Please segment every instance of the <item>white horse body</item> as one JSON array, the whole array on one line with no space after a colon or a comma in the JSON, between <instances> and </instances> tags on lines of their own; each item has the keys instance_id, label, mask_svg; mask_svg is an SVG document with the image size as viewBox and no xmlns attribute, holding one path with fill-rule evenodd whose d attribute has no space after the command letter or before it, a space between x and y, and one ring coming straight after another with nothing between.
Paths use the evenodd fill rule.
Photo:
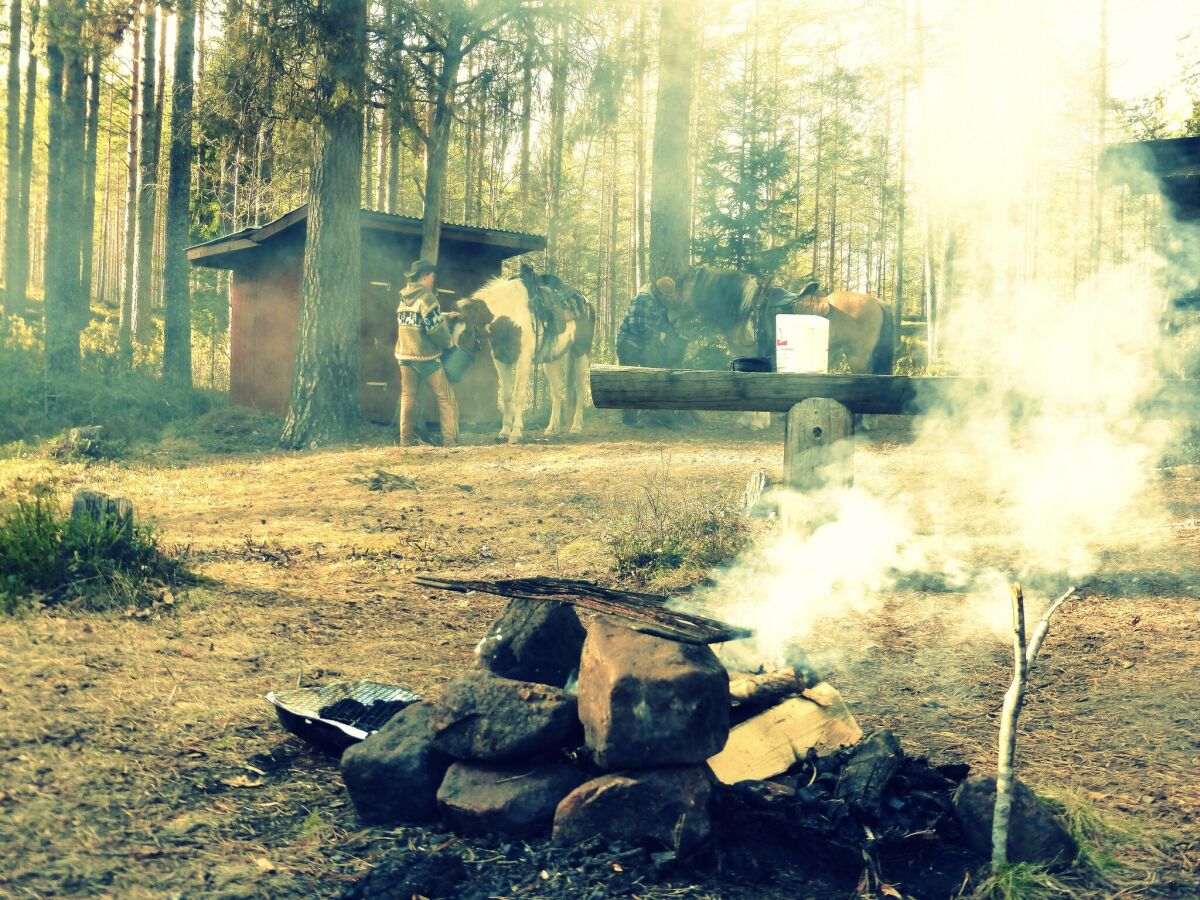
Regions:
<instances>
[{"instance_id":1,"label":"white horse body","mask_svg":"<svg viewBox=\"0 0 1200 900\"><path fill-rule=\"evenodd\" d=\"M499 375L499 389L503 420L500 436L512 443L521 442L524 431L523 416L526 399L534 364L544 364L550 389L551 415L545 434L551 436L561 433L565 406L571 435L582 431L582 416L594 323L576 318L567 320L562 330L548 340L543 340L546 323L535 322L525 284L518 278L495 277L473 295L487 306L493 317L490 326L494 361Z\"/></svg>"}]
</instances>

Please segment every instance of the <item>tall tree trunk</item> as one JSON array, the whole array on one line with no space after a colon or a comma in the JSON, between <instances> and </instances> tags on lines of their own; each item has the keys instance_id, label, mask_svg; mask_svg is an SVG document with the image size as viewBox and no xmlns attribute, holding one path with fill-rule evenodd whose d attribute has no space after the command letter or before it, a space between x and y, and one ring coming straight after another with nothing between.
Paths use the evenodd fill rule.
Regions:
<instances>
[{"instance_id":1,"label":"tall tree trunk","mask_svg":"<svg viewBox=\"0 0 1200 900\"><path fill-rule=\"evenodd\" d=\"M905 256L905 238L907 207L906 199L907 179L907 160L908 150L907 113L908 78L907 67L904 67L901 83L899 134L899 157L896 196L896 243L895 258L894 329L895 349L899 349L904 300Z\"/></svg>"},{"instance_id":2,"label":"tall tree trunk","mask_svg":"<svg viewBox=\"0 0 1200 900\"><path fill-rule=\"evenodd\" d=\"M341 0L322 9L322 33L329 36L317 74L315 89L319 102L318 134L322 145L314 170L309 205L297 352L289 405L281 438L283 445L297 449L345 437L360 415L360 317L362 287L360 202L363 128L362 111L366 79L367 45L365 0Z\"/></svg>"},{"instance_id":3,"label":"tall tree trunk","mask_svg":"<svg viewBox=\"0 0 1200 900\"><path fill-rule=\"evenodd\" d=\"M559 249L561 189L565 132L566 102L566 81L568 76L567 41L569 36L567 25L561 20L556 22L552 64L550 105L551 123L550 169L549 174L547 223L546 266L548 272L557 274L561 262Z\"/></svg>"},{"instance_id":4,"label":"tall tree trunk","mask_svg":"<svg viewBox=\"0 0 1200 900\"><path fill-rule=\"evenodd\" d=\"M635 247L633 280L635 288L643 283L647 276L646 205L646 160L645 147L646 105L645 76L648 63L646 50L647 4L639 4L636 61L634 130L635 167L634 188L635 193L634 212L634 241Z\"/></svg>"},{"instance_id":5,"label":"tall tree trunk","mask_svg":"<svg viewBox=\"0 0 1200 900\"><path fill-rule=\"evenodd\" d=\"M476 120L474 114L475 103L468 102L464 111L463 120L464 137L463 142L463 185L461 222L466 223L471 222L470 217L474 202L473 183L473 177L475 166L476 140ZM467 76L469 81L473 79L475 72L475 66L473 58L468 64Z\"/></svg>"},{"instance_id":6,"label":"tall tree trunk","mask_svg":"<svg viewBox=\"0 0 1200 900\"><path fill-rule=\"evenodd\" d=\"M132 354L132 331L136 254L136 234L139 163L139 126L138 103L140 84L141 46L141 32L135 11L133 26L132 72L130 81L128 143L126 171L127 177L127 187L124 218L124 242L122 292L119 322L119 342L123 356L128 360Z\"/></svg>"},{"instance_id":7,"label":"tall tree trunk","mask_svg":"<svg viewBox=\"0 0 1200 900\"><path fill-rule=\"evenodd\" d=\"M376 209L383 211L387 211L387 135L389 131L391 117L385 108L378 131L378 162L377 166L378 178L377 191L374 204Z\"/></svg>"},{"instance_id":8,"label":"tall tree trunk","mask_svg":"<svg viewBox=\"0 0 1200 900\"><path fill-rule=\"evenodd\" d=\"M6 123L6 139L7 163L4 249L5 301L5 312L10 315L20 314L25 310L24 284L17 284L14 275L21 271L17 259L20 249L20 238L15 227L20 221L20 99L21 92L20 65L22 21L22 0L10 0L9 53L7 74Z\"/></svg>"},{"instance_id":9,"label":"tall tree trunk","mask_svg":"<svg viewBox=\"0 0 1200 900\"><path fill-rule=\"evenodd\" d=\"M80 227L86 86L83 58L79 49L70 46L82 23L82 2L78 0L55 0L50 9L53 26L47 34L47 55L49 106L49 128L47 193L48 197L44 305L47 367L55 376L68 376L78 371L80 359L79 338L83 323L79 302L80 244Z\"/></svg>"},{"instance_id":10,"label":"tall tree trunk","mask_svg":"<svg viewBox=\"0 0 1200 900\"><path fill-rule=\"evenodd\" d=\"M1108 86L1108 0L1101 0L1100 19L1099 62L1098 67L1096 145L1093 155L1093 200L1095 211L1093 219L1092 258L1093 271L1098 269L1101 263L1104 214L1104 192L1100 182L1099 164L1105 149L1107 136Z\"/></svg>"},{"instance_id":11,"label":"tall tree trunk","mask_svg":"<svg viewBox=\"0 0 1200 900\"><path fill-rule=\"evenodd\" d=\"M692 0L663 0L660 21L659 79L652 161L652 182L649 253L651 278L667 275L679 277L690 263L689 235L691 199L689 139L695 31L695 9Z\"/></svg>"},{"instance_id":12,"label":"tall tree trunk","mask_svg":"<svg viewBox=\"0 0 1200 900\"><path fill-rule=\"evenodd\" d=\"M819 255L820 239L821 210L820 205L822 184L824 143L826 119L822 102L822 107L818 112L818 117L816 133L816 151L814 164L813 213L811 279L820 280L820 259Z\"/></svg>"},{"instance_id":13,"label":"tall tree trunk","mask_svg":"<svg viewBox=\"0 0 1200 900\"><path fill-rule=\"evenodd\" d=\"M608 346L614 346L617 326L617 315L616 311L618 295L617 279L618 274L619 205L620 197L619 175L620 171L617 134L614 129L612 144L612 155L610 173L610 182L611 194L609 206L608 237L608 275L607 279L608 299L608 312L607 331L605 337Z\"/></svg>"},{"instance_id":14,"label":"tall tree trunk","mask_svg":"<svg viewBox=\"0 0 1200 900\"><path fill-rule=\"evenodd\" d=\"M451 34L443 60L443 66L439 76L432 126L429 132L421 247L420 258L437 263L440 247L440 230L443 213L446 171L458 76L462 61L462 34Z\"/></svg>"},{"instance_id":15,"label":"tall tree trunk","mask_svg":"<svg viewBox=\"0 0 1200 900\"><path fill-rule=\"evenodd\" d=\"M375 203L374 190L374 177L375 173L374 160L375 112L368 96L368 101L365 111L364 146L364 168L363 206L367 208L374 208Z\"/></svg>"},{"instance_id":16,"label":"tall tree trunk","mask_svg":"<svg viewBox=\"0 0 1200 900\"><path fill-rule=\"evenodd\" d=\"M24 310L30 271L30 244L31 190L33 163L33 145L36 110L37 76L36 35L40 14L39 0L33 0L30 6L30 25L28 41L28 58L25 83L25 108L22 126L20 157L19 218L7 226L17 244L12 261L15 268L6 270L6 283L16 290L8 296L19 298L21 305L20 311L9 307L9 314Z\"/></svg>"},{"instance_id":17,"label":"tall tree trunk","mask_svg":"<svg viewBox=\"0 0 1200 900\"><path fill-rule=\"evenodd\" d=\"M92 52L88 77L88 98L84 158L81 234L81 298L86 312L89 307L92 295L94 235L95 228L97 151L101 65L101 51L97 46Z\"/></svg>"},{"instance_id":18,"label":"tall tree trunk","mask_svg":"<svg viewBox=\"0 0 1200 900\"><path fill-rule=\"evenodd\" d=\"M76 318L76 326L80 332L91 318L88 299L82 292L84 266L90 268L91 260L83 256L85 231L91 228L91 220L86 218L85 200L87 109L87 58L75 34L65 55L63 119L64 148L61 159L64 184L61 208L65 224L65 248L70 267L69 286ZM85 13L85 0L73 0L75 20L81 27Z\"/></svg>"},{"instance_id":19,"label":"tall tree trunk","mask_svg":"<svg viewBox=\"0 0 1200 900\"><path fill-rule=\"evenodd\" d=\"M135 339L143 342L150 333L151 313L152 245L156 219L158 121L155 99L156 90L155 55L156 21L156 8L154 0L145 0L144 10L141 109L140 164L136 225L134 278L131 322Z\"/></svg>"},{"instance_id":20,"label":"tall tree trunk","mask_svg":"<svg viewBox=\"0 0 1200 900\"><path fill-rule=\"evenodd\" d=\"M167 196L164 277L165 334L164 339L164 376L170 380L190 386L192 382L191 339L191 302L185 253L189 240L189 207L193 150L192 134L194 36L195 17L194 0L177 0L176 17L177 22L172 91L171 134Z\"/></svg>"},{"instance_id":21,"label":"tall tree trunk","mask_svg":"<svg viewBox=\"0 0 1200 900\"><path fill-rule=\"evenodd\" d=\"M206 33L205 8L206 4L202 2L197 4L197 18L195 44L196 68L196 87L198 88L205 83L206 64L207 58L205 37ZM198 89L194 91L194 101L198 99L199 91Z\"/></svg>"},{"instance_id":22,"label":"tall tree trunk","mask_svg":"<svg viewBox=\"0 0 1200 900\"><path fill-rule=\"evenodd\" d=\"M522 230L528 231L532 224L532 212L529 194L530 184L531 130L533 81L533 36L526 33L522 61L522 77L520 114L521 132L518 184L518 201L520 212L520 223Z\"/></svg>"},{"instance_id":23,"label":"tall tree trunk","mask_svg":"<svg viewBox=\"0 0 1200 900\"><path fill-rule=\"evenodd\" d=\"M388 137L387 201L387 213L396 214L399 209L399 180L401 136L401 123L399 115L394 113L388 117L389 128ZM395 99L394 104L400 101Z\"/></svg>"}]
</instances>

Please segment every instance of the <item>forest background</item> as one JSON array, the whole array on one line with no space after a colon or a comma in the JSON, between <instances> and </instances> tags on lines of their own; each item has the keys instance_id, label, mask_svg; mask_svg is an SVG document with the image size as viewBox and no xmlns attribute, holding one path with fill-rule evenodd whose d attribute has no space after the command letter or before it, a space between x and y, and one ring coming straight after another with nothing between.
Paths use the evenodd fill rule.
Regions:
<instances>
[{"instance_id":1,"label":"forest background","mask_svg":"<svg viewBox=\"0 0 1200 900\"><path fill-rule=\"evenodd\" d=\"M166 382L163 391L199 387L218 394L228 385L228 287L225 273L189 269L183 248L279 217L325 189L357 190L362 206L426 219L425 256L436 257L436 223L446 221L546 234L547 250L535 264L585 291L599 310L597 360L611 361L617 325L639 284L690 261L742 269L794 286L813 278L826 290L863 290L899 307L908 323L898 365L905 371L937 370L942 319L986 255L1009 253L990 244L932 175L950 149L944 135L957 125L936 84L954 79L957 3L905 0L854 5L766 0L705 6L686 0L403 2L399 0L239 0L161 5L99 0L10 0L5 31L3 260L5 365L34 379L6 378L13 401L46 412L79 374ZM1132 10L1102 0L1063 4L1074 33L1055 119L1055 156L1011 203L1023 209L1020 241L1041 247L1052 234L1053 258L1034 250L1019 263L1073 292L1094 270L1163 244L1157 197L1105 186L1097 163L1105 146L1120 141L1200 133L1199 35L1179 26L1155 55L1176 60L1169 83L1141 96L1119 51ZM953 151L988 157L990 136L965 128ZM16 417L0 422L0 442L28 433ZM1035 50L1044 21L1030 20L1028 41ZM1171 4L1150 4L1145 17L1169 16ZM295 446L312 435L291 426Z\"/></svg>"}]
</instances>

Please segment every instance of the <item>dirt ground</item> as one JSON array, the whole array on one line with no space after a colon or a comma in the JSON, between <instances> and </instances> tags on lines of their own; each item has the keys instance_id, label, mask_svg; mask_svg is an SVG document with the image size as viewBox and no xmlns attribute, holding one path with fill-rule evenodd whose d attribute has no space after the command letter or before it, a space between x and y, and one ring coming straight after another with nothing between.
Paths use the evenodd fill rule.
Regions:
<instances>
[{"instance_id":1,"label":"dirt ground","mask_svg":"<svg viewBox=\"0 0 1200 900\"><path fill-rule=\"evenodd\" d=\"M665 477L679 491L722 488L736 494L759 467L778 474L782 454L779 430L752 436L713 424L697 432L623 429L597 417L582 440L511 447L484 440L455 450L394 448L381 430L362 445L310 453L204 456L170 445L120 463L65 465L31 458L0 461L0 491L52 477L64 494L83 486L131 497L139 516L156 524L166 545L183 548L205 584L181 591L175 609L139 619L124 614L38 613L0 621L0 840L5 849L0 896L335 896L397 847L441 847L454 838L415 829L363 829L358 825L333 761L282 731L263 695L274 689L364 677L430 694L470 664L473 648L502 605L498 598L442 594L412 585L418 572L483 579L544 573L609 581L613 574L604 537L648 482ZM1108 575L1063 608L1053 626L1021 721L1020 774L1041 792L1087 801L1103 816L1135 826L1141 834L1106 887L1080 887L1077 896L1200 896L1200 783L1200 607L1186 580L1200 548L1200 472L1166 469L1156 489L1174 517L1146 554L1114 558ZM911 590L890 595L884 608L854 623L860 647L831 675L865 730L893 727L908 752L991 768L998 712L1012 663L1004 643L943 645L934 622L953 615L954 593ZM912 453L901 419L858 439L857 482L944 477L937 461ZM1002 543L993 521L965 508L956 527L986 548ZM715 896L720 887L675 883L670 896ZM807 896L804 885L780 884L771 896ZM377 469L396 476L385 490L369 490Z\"/></svg>"}]
</instances>

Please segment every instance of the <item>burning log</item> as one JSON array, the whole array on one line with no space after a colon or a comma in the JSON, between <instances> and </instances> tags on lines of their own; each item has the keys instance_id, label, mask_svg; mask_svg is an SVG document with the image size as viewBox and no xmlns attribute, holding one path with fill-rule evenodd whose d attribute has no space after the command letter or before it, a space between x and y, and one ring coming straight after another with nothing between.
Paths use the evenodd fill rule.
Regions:
<instances>
[{"instance_id":1,"label":"burning log","mask_svg":"<svg viewBox=\"0 0 1200 900\"><path fill-rule=\"evenodd\" d=\"M500 580L495 582L459 580L422 576L415 579L418 585L463 593L475 591L513 598L561 602L625 620L636 631L684 643L705 644L719 643L753 636L753 631L714 619L687 613L665 606L669 598L659 595L609 589L585 581L544 577Z\"/></svg>"},{"instance_id":2,"label":"burning log","mask_svg":"<svg viewBox=\"0 0 1200 900\"><path fill-rule=\"evenodd\" d=\"M729 693L732 701L739 707L754 709L762 709L773 706L787 698L801 695L811 682L806 674L798 668L793 667L760 674L738 673L730 675Z\"/></svg>"}]
</instances>

